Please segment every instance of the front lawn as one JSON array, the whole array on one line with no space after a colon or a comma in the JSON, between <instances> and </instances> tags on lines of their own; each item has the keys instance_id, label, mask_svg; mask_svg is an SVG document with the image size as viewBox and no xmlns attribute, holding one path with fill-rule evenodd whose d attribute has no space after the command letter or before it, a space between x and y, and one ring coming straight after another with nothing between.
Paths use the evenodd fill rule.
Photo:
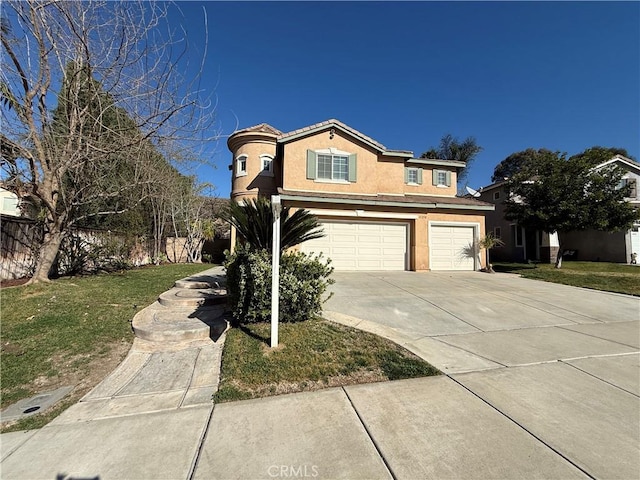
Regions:
<instances>
[{"instance_id":1,"label":"front lawn","mask_svg":"<svg viewBox=\"0 0 640 480\"><path fill-rule=\"evenodd\" d=\"M492 266L496 272L518 273L525 278L534 279L563 284L625 294L640 296L640 266L601 262L589 262L563 261L561 269L555 269L553 264L538 264L496 263Z\"/></svg>"},{"instance_id":2,"label":"front lawn","mask_svg":"<svg viewBox=\"0 0 640 480\"><path fill-rule=\"evenodd\" d=\"M174 281L210 268L212 265L192 264L180 264L148 267L114 274L59 279L51 283L0 289L2 325L1 358L2 362L1 405L3 409L21 399L66 385L77 385L72 394L63 403L68 407L110 373L126 355L133 340L130 322L136 312L154 302L159 294L172 287ZM16 428L37 428L52 418L51 413L31 417ZM60 414L59 407L53 414Z\"/></svg>"},{"instance_id":3,"label":"front lawn","mask_svg":"<svg viewBox=\"0 0 640 480\"><path fill-rule=\"evenodd\" d=\"M214 397L215 402L221 402L261 397L345 385L436 375L441 374L438 370L400 346L378 336L324 320L320 319L294 323L280 323L279 328L279 346L274 349L269 348L270 323L255 323L228 330L224 346L221 381L219 390Z\"/></svg>"}]
</instances>

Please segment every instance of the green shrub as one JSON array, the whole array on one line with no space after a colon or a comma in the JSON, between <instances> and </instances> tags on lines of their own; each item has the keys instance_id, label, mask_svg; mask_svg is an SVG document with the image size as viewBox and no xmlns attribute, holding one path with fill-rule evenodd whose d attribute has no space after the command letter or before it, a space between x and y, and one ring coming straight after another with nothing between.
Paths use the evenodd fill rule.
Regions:
<instances>
[{"instance_id":1,"label":"green shrub","mask_svg":"<svg viewBox=\"0 0 640 480\"><path fill-rule=\"evenodd\" d=\"M265 250L251 250L241 245L233 254L229 254L224 264L227 271L227 285L230 303L235 324L269 321L271 314L271 254ZM320 256L312 256L297 252L282 254L280 262L280 287L279 316L281 322L297 322L316 317L322 310L323 296L327 287L335 281L329 278L333 270L328 259L324 263Z\"/></svg>"}]
</instances>

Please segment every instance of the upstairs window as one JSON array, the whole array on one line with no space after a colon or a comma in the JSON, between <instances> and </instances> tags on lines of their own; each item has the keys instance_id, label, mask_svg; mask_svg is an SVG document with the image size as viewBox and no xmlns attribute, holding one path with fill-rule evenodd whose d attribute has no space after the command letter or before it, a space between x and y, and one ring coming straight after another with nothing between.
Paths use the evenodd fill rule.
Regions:
<instances>
[{"instance_id":1,"label":"upstairs window","mask_svg":"<svg viewBox=\"0 0 640 480\"><path fill-rule=\"evenodd\" d=\"M412 167L405 167L405 183L411 185L422 185L422 168Z\"/></svg>"},{"instance_id":2,"label":"upstairs window","mask_svg":"<svg viewBox=\"0 0 640 480\"><path fill-rule=\"evenodd\" d=\"M236 176L242 176L247 175L247 155L241 155L236 158Z\"/></svg>"},{"instance_id":3,"label":"upstairs window","mask_svg":"<svg viewBox=\"0 0 640 480\"><path fill-rule=\"evenodd\" d=\"M618 185L618 189L626 188L629 184L630 186L630 192L626 198L636 198L637 196L636 179L630 178L623 178Z\"/></svg>"},{"instance_id":4,"label":"upstairs window","mask_svg":"<svg viewBox=\"0 0 640 480\"><path fill-rule=\"evenodd\" d=\"M260 156L261 162L261 174L264 175L273 175L273 157L269 155L265 154L264 154Z\"/></svg>"},{"instance_id":5,"label":"upstairs window","mask_svg":"<svg viewBox=\"0 0 640 480\"><path fill-rule=\"evenodd\" d=\"M307 178L312 180L343 183L356 181L356 154L351 154L331 148L324 150L307 150Z\"/></svg>"},{"instance_id":6,"label":"upstairs window","mask_svg":"<svg viewBox=\"0 0 640 480\"><path fill-rule=\"evenodd\" d=\"M317 158L317 178L320 179L348 181L348 157L341 155L328 155L320 154Z\"/></svg>"},{"instance_id":7,"label":"upstairs window","mask_svg":"<svg viewBox=\"0 0 640 480\"><path fill-rule=\"evenodd\" d=\"M432 181L433 185L440 187L451 187L451 172L446 170L433 170L433 176Z\"/></svg>"}]
</instances>

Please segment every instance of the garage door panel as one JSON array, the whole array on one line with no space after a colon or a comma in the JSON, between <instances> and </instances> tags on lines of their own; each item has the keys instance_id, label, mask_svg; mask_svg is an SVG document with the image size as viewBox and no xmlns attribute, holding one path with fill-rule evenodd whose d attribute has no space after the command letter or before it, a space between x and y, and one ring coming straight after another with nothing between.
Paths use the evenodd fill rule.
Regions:
<instances>
[{"instance_id":1,"label":"garage door panel","mask_svg":"<svg viewBox=\"0 0 640 480\"><path fill-rule=\"evenodd\" d=\"M363 232L371 232L375 234L378 234L383 230L380 225L374 224L359 224L357 227L358 231Z\"/></svg>"},{"instance_id":2,"label":"garage door panel","mask_svg":"<svg viewBox=\"0 0 640 480\"><path fill-rule=\"evenodd\" d=\"M354 243L357 241L358 237L357 235L347 235L340 233L329 233L326 238L326 242L330 244L339 243L345 243L349 242Z\"/></svg>"},{"instance_id":3,"label":"garage door panel","mask_svg":"<svg viewBox=\"0 0 640 480\"><path fill-rule=\"evenodd\" d=\"M434 225L430 227L430 264L432 270L474 270L475 266L474 243L474 228L470 226L438 226Z\"/></svg>"},{"instance_id":4,"label":"garage door panel","mask_svg":"<svg viewBox=\"0 0 640 480\"><path fill-rule=\"evenodd\" d=\"M326 236L321 239L311 240L302 244L300 250L306 253L318 252L320 247L325 256L332 259L332 265L338 270L405 270L407 253L407 224L389 224L370 222L322 222Z\"/></svg>"},{"instance_id":5,"label":"garage door panel","mask_svg":"<svg viewBox=\"0 0 640 480\"><path fill-rule=\"evenodd\" d=\"M359 256L365 256L382 255L383 253L382 249L380 248L372 248L360 247L357 252Z\"/></svg>"},{"instance_id":6,"label":"garage door panel","mask_svg":"<svg viewBox=\"0 0 640 480\"><path fill-rule=\"evenodd\" d=\"M344 256L349 255L354 256L357 252L355 246L351 246L353 247L334 247L330 249L330 250L333 255L337 255Z\"/></svg>"}]
</instances>

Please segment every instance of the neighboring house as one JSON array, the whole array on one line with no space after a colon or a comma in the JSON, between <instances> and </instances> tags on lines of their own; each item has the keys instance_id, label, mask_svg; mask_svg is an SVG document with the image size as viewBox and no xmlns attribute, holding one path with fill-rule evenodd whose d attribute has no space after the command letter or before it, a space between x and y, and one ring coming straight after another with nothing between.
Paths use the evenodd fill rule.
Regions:
<instances>
[{"instance_id":1,"label":"neighboring house","mask_svg":"<svg viewBox=\"0 0 640 480\"><path fill-rule=\"evenodd\" d=\"M480 189L479 200L494 203L496 208L493 212L487 212L486 219L487 232L492 233L506 244L502 247L492 249L491 255L492 261L505 261L522 262L526 261L555 262L559 246L557 235L524 228L504 218L504 202L508 197L504 182L498 182ZM630 263L632 253L637 253L640 257L640 223L636 223L630 230L617 232L604 232L593 230L574 232L563 235L563 248L567 251L565 258L587 261L602 261L622 263ZM640 177L640 164L619 154L610 160L596 166L595 170L614 164L626 170L619 187L629 184L633 185L631 195L626 200L636 207L640 207L640 192L637 187Z\"/></svg>"},{"instance_id":2,"label":"neighboring house","mask_svg":"<svg viewBox=\"0 0 640 480\"><path fill-rule=\"evenodd\" d=\"M332 259L332 265L338 270L479 270L482 266L478 248L478 239L485 234L485 213L494 209L493 205L473 199L456 196L457 174L465 167L464 163L450 160L416 159L410 151L389 149L371 138L336 120L330 120L284 134L266 123L234 132L228 140L228 146L233 155L231 200L238 202L259 196L280 195L283 204L295 208L304 208L317 216L324 227L326 237L302 243L300 250L307 253L320 252ZM232 230L232 246L235 242L235 231Z\"/></svg>"},{"instance_id":3,"label":"neighboring house","mask_svg":"<svg viewBox=\"0 0 640 480\"><path fill-rule=\"evenodd\" d=\"M20 202L18 196L14 193L0 187L0 214L5 215L19 217L17 216L21 216L21 211L19 206Z\"/></svg>"}]
</instances>

